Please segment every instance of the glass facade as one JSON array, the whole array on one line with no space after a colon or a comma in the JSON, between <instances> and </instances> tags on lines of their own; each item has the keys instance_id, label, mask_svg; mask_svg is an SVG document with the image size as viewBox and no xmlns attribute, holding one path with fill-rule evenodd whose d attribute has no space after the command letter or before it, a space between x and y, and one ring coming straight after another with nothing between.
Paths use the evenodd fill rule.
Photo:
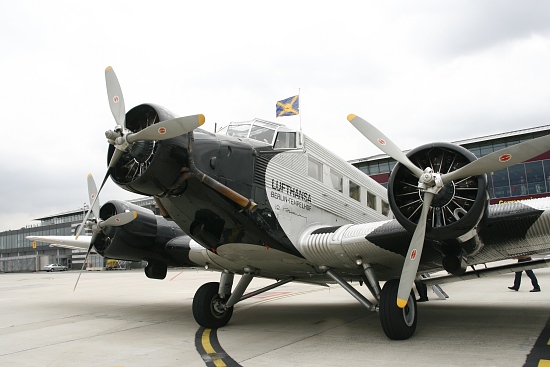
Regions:
<instances>
[{"instance_id":1,"label":"glass facade","mask_svg":"<svg viewBox=\"0 0 550 367\"><path fill-rule=\"evenodd\" d=\"M0 232L0 259L5 260L19 258L27 256L50 256L60 262L67 266L72 255L72 250L57 247L53 248L48 244L39 242L38 241L34 247L32 242L26 239L27 236L70 236L75 234L75 230L81 223L84 217L86 208L81 208L74 211L37 219L41 223L37 225L30 225L20 229ZM131 200L132 203L153 210L157 215L159 211L155 203L154 199L150 198Z\"/></svg>"}]
</instances>

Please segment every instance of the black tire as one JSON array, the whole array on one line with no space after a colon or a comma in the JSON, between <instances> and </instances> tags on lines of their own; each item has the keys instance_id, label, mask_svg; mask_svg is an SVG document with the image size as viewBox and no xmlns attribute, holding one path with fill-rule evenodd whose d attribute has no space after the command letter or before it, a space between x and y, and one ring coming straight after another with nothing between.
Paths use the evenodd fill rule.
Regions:
<instances>
[{"instance_id":1,"label":"black tire","mask_svg":"<svg viewBox=\"0 0 550 367\"><path fill-rule=\"evenodd\" d=\"M198 324L206 328L217 328L225 326L231 319L233 312L233 307L226 309L224 308L225 303L229 297L229 295L222 299L220 298L218 293L219 289L219 282L211 282L203 285L197 290L193 299L193 306L192 304L193 316Z\"/></svg>"},{"instance_id":2,"label":"black tire","mask_svg":"<svg viewBox=\"0 0 550 367\"><path fill-rule=\"evenodd\" d=\"M402 340L410 338L415 332L417 323L417 306L413 291L411 291L407 304L403 309L399 308L396 303L399 279L393 279L386 282L382 290L380 297L379 314L382 327L387 337L394 340Z\"/></svg>"}]
</instances>

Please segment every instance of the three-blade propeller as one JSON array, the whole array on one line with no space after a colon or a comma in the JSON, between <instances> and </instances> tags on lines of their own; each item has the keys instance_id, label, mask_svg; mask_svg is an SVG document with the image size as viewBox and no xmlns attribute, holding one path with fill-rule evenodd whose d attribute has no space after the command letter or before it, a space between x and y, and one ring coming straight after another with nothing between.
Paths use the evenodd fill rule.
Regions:
<instances>
[{"instance_id":1,"label":"three-blade propeller","mask_svg":"<svg viewBox=\"0 0 550 367\"><path fill-rule=\"evenodd\" d=\"M112 67L108 66L105 70L105 76L108 99L110 108L116 123L115 129L107 131L105 134L110 144L114 145L115 149L108 165L108 168L96 197L92 199L92 207L85 217L76 235L77 239L94 206L94 202L104 186L112 171L116 164L130 145L138 141L159 141L168 139L185 134L204 124L206 118L201 114L181 117L159 122L135 133L126 128L125 105L121 87L117 77Z\"/></svg>"},{"instance_id":2,"label":"three-blade propeller","mask_svg":"<svg viewBox=\"0 0 550 367\"><path fill-rule=\"evenodd\" d=\"M427 216L433 199L445 184L463 178L479 175L506 168L542 154L550 149L550 134L509 147L505 148L482 157L454 171L442 174L435 172L429 167L423 170L412 163L408 157L385 135L367 121L351 113L348 118L352 125L370 141L385 153L410 170L419 180L418 187L423 193L423 203L421 215L413 235L405 260L401 275L397 296L397 305L401 308L405 307L415 279L423 249L426 230Z\"/></svg>"},{"instance_id":3,"label":"three-blade propeller","mask_svg":"<svg viewBox=\"0 0 550 367\"><path fill-rule=\"evenodd\" d=\"M85 226L92 227L92 236L83 266L75 285L75 290L83 270L86 265L87 259L97 237L106 227L121 226L130 222L137 217L137 212L128 212L119 214L102 221L99 216L99 207L98 196L118 161L131 145L138 141L160 141L176 137L187 133L204 124L206 118L201 114L176 118L157 123L135 133L126 128L126 113L124 100L121 87L117 77L112 67L108 66L105 70L105 76L108 99L110 108L116 123L115 128L105 133L109 143L116 148L110 160L106 174L98 191L92 176L88 175L88 191L91 204L76 234L76 240ZM91 212L95 216L95 222L88 220Z\"/></svg>"},{"instance_id":4,"label":"three-blade propeller","mask_svg":"<svg viewBox=\"0 0 550 367\"><path fill-rule=\"evenodd\" d=\"M126 128L125 113L125 106L121 88L113 68L109 66L105 71L106 85L110 108L117 124L113 130L109 130L105 134L109 142L114 145L116 149L109 163L109 169L114 167L121 156L127 150L128 146L137 141L159 141L168 139L185 134L195 129L204 124L206 118L202 114L187 116L159 122L135 133Z\"/></svg>"},{"instance_id":5,"label":"three-blade propeller","mask_svg":"<svg viewBox=\"0 0 550 367\"><path fill-rule=\"evenodd\" d=\"M97 237L106 227L113 227L122 226L131 222L137 217L137 212L124 212L111 217L105 220L101 220L99 216L99 210L100 206L98 198L98 194L95 182L91 174L87 177L89 197L91 202L90 210L87 213L81 226L78 232L80 233L81 229L85 226L92 229L92 234L90 242L81 271L80 272L73 290L73 292L76 288L81 275L87 263L87 260ZM94 221L88 221L88 217L91 210L95 218Z\"/></svg>"}]
</instances>

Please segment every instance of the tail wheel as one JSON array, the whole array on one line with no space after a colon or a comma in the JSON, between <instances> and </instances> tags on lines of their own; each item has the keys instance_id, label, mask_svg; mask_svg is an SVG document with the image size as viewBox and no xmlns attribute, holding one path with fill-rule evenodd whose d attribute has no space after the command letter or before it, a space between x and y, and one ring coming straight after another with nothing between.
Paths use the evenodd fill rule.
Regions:
<instances>
[{"instance_id":1,"label":"tail wheel","mask_svg":"<svg viewBox=\"0 0 550 367\"><path fill-rule=\"evenodd\" d=\"M394 340L402 340L410 338L415 333L417 322L417 304L412 290L406 305L403 309L398 307L396 301L399 284L399 279L393 279L386 282L382 290L380 297L380 301L379 314L382 327L387 337Z\"/></svg>"},{"instance_id":2,"label":"tail wheel","mask_svg":"<svg viewBox=\"0 0 550 367\"><path fill-rule=\"evenodd\" d=\"M233 312L233 307L227 308L225 307L225 303L229 297L229 295L222 299L218 294L219 288L219 282L211 282L203 285L197 290L193 299L193 306L192 304L193 316L198 324L206 328L217 328L225 326L231 319Z\"/></svg>"}]
</instances>

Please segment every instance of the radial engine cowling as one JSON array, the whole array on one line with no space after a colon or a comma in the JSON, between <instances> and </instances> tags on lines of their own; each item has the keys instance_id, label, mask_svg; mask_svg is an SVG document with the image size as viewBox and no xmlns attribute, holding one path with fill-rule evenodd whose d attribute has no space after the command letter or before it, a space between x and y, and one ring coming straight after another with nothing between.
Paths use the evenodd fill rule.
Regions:
<instances>
[{"instance_id":1,"label":"radial engine cowling","mask_svg":"<svg viewBox=\"0 0 550 367\"><path fill-rule=\"evenodd\" d=\"M488 203L487 178L484 174L479 176L473 176L447 183L433 199L427 219L427 225L426 238L438 241L452 240L456 239L459 243L469 241L476 234L473 230L485 215ZM404 166L397 163L390 176L388 187L388 196L391 208L396 218L403 227L412 233L415 229L420 216L423 200L423 194L418 188L418 179ZM435 143L421 146L411 151L407 155L412 162L423 170L429 166L437 173L447 173L455 170L475 160L476 156L462 147L447 143Z\"/></svg>"},{"instance_id":2,"label":"radial engine cowling","mask_svg":"<svg viewBox=\"0 0 550 367\"><path fill-rule=\"evenodd\" d=\"M151 210L123 201L109 201L100 208L100 217L104 220L114 215L128 211L137 211L137 217L131 222L122 226L105 228L98 236L94 243L95 250L105 257L123 260L157 262L170 266L190 266L194 264L189 261L189 241L178 242L178 248L174 248L172 240L176 238L188 238L182 230L174 223L154 214Z\"/></svg>"},{"instance_id":3,"label":"radial engine cowling","mask_svg":"<svg viewBox=\"0 0 550 367\"><path fill-rule=\"evenodd\" d=\"M181 185L174 186L181 183L182 168L188 164L188 135L184 135L161 141L138 141L131 144L118 161L111 172L111 178L119 186L129 191L148 196L165 196L169 194L175 195L177 190L182 190ZM162 121L171 120L177 116L160 106L152 104L142 104L131 109L126 115L126 127L132 132L136 133L152 125ZM115 147L110 144L107 157L107 163L111 160Z\"/></svg>"}]
</instances>

